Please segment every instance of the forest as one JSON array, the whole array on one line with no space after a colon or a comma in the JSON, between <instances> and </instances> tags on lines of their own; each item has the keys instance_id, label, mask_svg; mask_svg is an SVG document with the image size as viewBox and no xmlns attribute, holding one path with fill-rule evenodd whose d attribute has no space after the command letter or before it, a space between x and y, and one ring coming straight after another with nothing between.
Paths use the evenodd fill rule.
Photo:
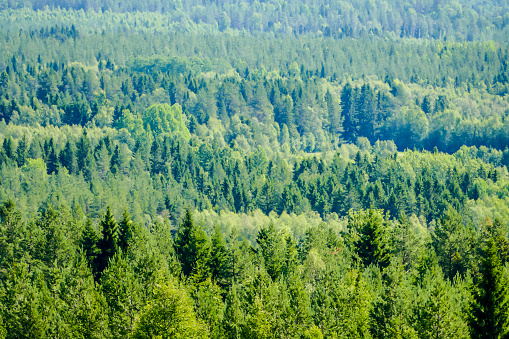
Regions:
<instances>
[{"instance_id":1,"label":"forest","mask_svg":"<svg viewBox=\"0 0 509 339\"><path fill-rule=\"evenodd\" d=\"M0 338L204 338L227 339L302 338L509 338L509 7L504 1L442 0L348 0L336 2L324 0L208 1L0 0L0 285Z\"/></svg>"}]
</instances>

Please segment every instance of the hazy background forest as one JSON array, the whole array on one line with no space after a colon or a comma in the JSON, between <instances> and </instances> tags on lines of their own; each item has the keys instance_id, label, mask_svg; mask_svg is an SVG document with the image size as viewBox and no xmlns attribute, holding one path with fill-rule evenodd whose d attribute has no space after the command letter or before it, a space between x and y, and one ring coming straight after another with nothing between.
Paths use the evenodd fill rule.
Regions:
<instances>
[{"instance_id":1,"label":"hazy background forest","mask_svg":"<svg viewBox=\"0 0 509 339\"><path fill-rule=\"evenodd\" d=\"M254 1L58 1L0 0L0 338L480 338L506 338L509 334L509 172L509 5L503 1L440 0Z\"/></svg>"}]
</instances>

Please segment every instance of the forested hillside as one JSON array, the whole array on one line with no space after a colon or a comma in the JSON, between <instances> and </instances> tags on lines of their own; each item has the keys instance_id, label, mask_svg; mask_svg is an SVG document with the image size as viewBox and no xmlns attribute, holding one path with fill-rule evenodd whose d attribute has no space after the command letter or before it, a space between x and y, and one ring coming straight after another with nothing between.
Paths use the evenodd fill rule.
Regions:
<instances>
[{"instance_id":1,"label":"forested hillside","mask_svg":"<svg viewBox=\"0 0 509 339\"><path fill-rule=\"evenodd\" d=\"M509 334L509 82L508 7L504 1L271 1L257 2L141 1L9 1L0 1L0 308L0 338L506 338Z\"/></svg>"}]
</instances>

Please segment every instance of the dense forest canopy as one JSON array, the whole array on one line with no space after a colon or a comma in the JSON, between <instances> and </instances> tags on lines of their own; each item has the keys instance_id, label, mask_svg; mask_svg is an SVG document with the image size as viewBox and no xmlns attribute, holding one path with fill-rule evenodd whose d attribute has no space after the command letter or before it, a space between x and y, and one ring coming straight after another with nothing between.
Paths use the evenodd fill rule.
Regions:
<instances>
[{"instance_id":1,"label":"dense forest canopy","mask_svg":"<svg viewBox=\"0 0 509 339\"><path fill-rule=\"evenodd\" d=\"M0 0L0 285L0 338L506 338L509 334L509 33L509 9L505 1L358 1L179 1Z\"/></svg>"},{"instance_id":2,"label":"dense forest canopy","mask_svg":"<svg viewBox=\"0 0 509 339\"><path fill-rule=\"evenodd\" d=\"M0 3L0 10L26 8L34 10L57 9L92 11L98 13L111 12L115 13L148 12L160 13L170 22L186 26L190 24L203 24L224 31L230 29L248 31L252 33L267 32L278 34L304 34L313 33L325 36L339 38L347 36L354 37L366 35L420 38L466 40L506 39L509 20L507 3L503 1L446 0L394 1L366 0L334 1L300 1L296 0L282 1L208 1L152 0L146 1L132 0L119 2L90 0L68 1L57 0L53 1L8 0Z\"/></svg>"}]
</instances>

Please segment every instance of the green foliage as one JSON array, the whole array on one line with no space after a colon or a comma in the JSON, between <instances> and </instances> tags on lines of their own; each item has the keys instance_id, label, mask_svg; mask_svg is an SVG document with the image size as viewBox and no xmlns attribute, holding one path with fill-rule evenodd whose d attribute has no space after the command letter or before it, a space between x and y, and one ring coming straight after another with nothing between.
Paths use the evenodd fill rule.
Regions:
<instances>
[{"instance_id":1,"label":"green foliage","mask_svg":"<svg viewBox=\"0 0 509 339\"><path fill-rule=\"evenodd\" d=\"M193 221L191 212L188 208L180 225L175 241L175 250L178 258L182 266L182 273L187 277L193 276L199 281L205 280L209 275L208 263L210 252L210 247L209 240L205 232L197 225Z\"/></svg>"},{"instance_id":2,"label":"green foliage","mask_svg":"<svg viewBox=\"0 0 509 339\"><path fill-rule=\"evenodd\" d=\"M116 337L127 337L133 333L136 317L142 306L142 286L133 269L125 257L118 251L111 260L109 266L101 273L101 289L109 306L108 310L109 324L111 334Z\"/></svg>"},{"instance_id":3,"label":"green foliage","mask_svg":"<svg viewBox=\"0 0 509 339\"><path fill-rule=\"evenodd\" d=\"M208 335L206 327L201 321L197 320L192 304L192 300L188 296L186 291L171 281L166 281L158 284L154 290L154 295L151 299L150 303L142 309L139 318L136 322L132 338L152 338L156 337L167 338L207 338Z\"/></svg>"},{"instance_id":4,"label":"green foliage","mask_svg":"<svg viewBox=\"0 0 509 339\"><path fill-rule=\"evenodd\" d=\"M454 209L449 209L443 217L439 221L436 229L432 234L433 245L437 254L439 263L443 268L445 276L452 280L456 274L463 274L468 267L472 253L472 240L471 235L468 230L464 225L461 217Z\"/></svg>"},{"instance_id":5,"label":"green foliage","mask_svg":"<svg viewBox=\"0 0 509 339\"><path fill-rule=\"evenodd\" d=\"M116 221L112 214L110 207L108 206L105 214L100 224L102 237L98 242L98 246L99 253L96 260L97 264L96 265L98 273L101 274L108 265L109 261L115 254L118 250L118 226Z\"/></svg>"},{"instance_id":6,"label":"green foliage","mask_svg":"<svg viewBox=\"0 0 509 339\"><path fill-rule=\"evenodd\" d=\"M507 283L504 277L495 239L490 236L485 242L483 248L483 255L479 275L476 279L475 283L472 287L472 297L469 314L469 318L471 334L472 338L502 338L508 333L509 329L508 297Z\"/></svg>"},{"instance_id":7,"label":"green foliage","mask_svg":"<svg viewBox=\"0 0 509 339\"><path fill-rule=\"evenodd\" d=\"M509 185L508 121L509 94L507 6L501 2L449 1L340 1L331 3L289 0L282 5L264 2L136 1L20 1L0 1L0 231L0 338L107 338L114 337L155 338L358 338L454 338L507 336L507 283L503 268L508 259Z\"/></svg>"},{"instance_id":8,"label":"green foliage","mask_svg":"<svg viewBox=\"0 0 509 339\"><path fill-rule=\"evenodd\" d=\"M276 230L273 223L271 223L266 227L260 229L256 241L259 247L261 255L264 261L265 268L273 280L277 279L283 270L285 259L285 244L281 235Z\"/></svg>"},{"instance_id":9,"label":"green foliage","mask_svg":"<svg viewBox=\"0 0 509 339\"><path fill-rule=\"evenodd\" d=\"M354 212L349 215L348 226L354 233L353 244L361 262L364 266L368 266L372 264L376 265L383 269L389 265L391 249L389 240L388 225L387 221L381 210L370 210L366 211Z\"/></svg>"},{"instance_id":10,"label":"green foliage","mask_svg":"<svg viewBox=\"0 0 509 339\"><path fill-rule=\"evenodd\" d=\"M156 104L149 107L145 112L142 118L146 129L148 125L151 131L157 135L160 135L166 133L177 136L185 140L190 139L190 134L183 120L181 107L177 104L171 106L167 104Z\"/></svg>"},{"instance_id":11,"label":"green foliage","mask_svg":"<svg viewBox=\"0 0 509 339\"><path fill-rule=\"evenodd\" d=\"M210 265L212 278L221 286L225 286L229 285L232 273L231 271L230 254L227 248L224 240L220 230L217 225L214 229L214 233L211 240L211 252Z\"/></svg>"},{"instance_id":12,"label":"green foliage","mask_svg":"<svg viewBox=\"0 0 509 339\"><path fill-rule=\"evenodd\" d=\"M420 337L443 338L468 338L467 326L464 321L461 306L457 302L455 296L459 291L454 288L449 281L445 279L439 268L435 267L434 269L429 270L422 287L424 290L420 293L421 297L417 304L418 323L416 327Z\"/></svg>"}]
</instances>

